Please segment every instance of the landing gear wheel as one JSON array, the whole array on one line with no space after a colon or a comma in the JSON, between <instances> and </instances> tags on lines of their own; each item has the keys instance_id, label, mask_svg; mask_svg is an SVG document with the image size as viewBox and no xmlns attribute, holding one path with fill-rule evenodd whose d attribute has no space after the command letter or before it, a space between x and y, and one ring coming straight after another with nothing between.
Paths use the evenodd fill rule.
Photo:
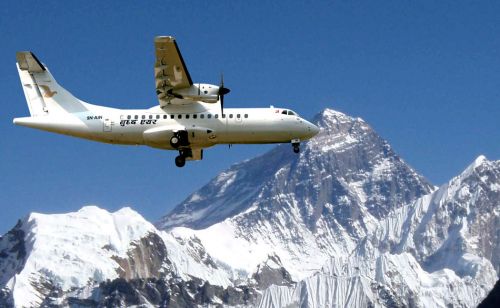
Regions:
<instances>
[{"instance_id":1,"label":"landing gear wheel","mask_svg":"<svg viewBox=\"0 0 500 308\"><path fill-rule=\"evenodd\" d=\"M188 132L185 130L179 130L181 131L174 132L174 133L170 140L170 146L171 144L172 148L177 149L182 146L182 147L186 147L189 145L188 136Z\"/></svg>"},{"instance_id":2,"label":"landing gear wheel","mask_svg":"<svg viewBox=\"0 0 500 308\"><path fill-rule=\"evenodd\" d=\"M300 139L292 139L291 142L293 148L293 152L295 153L299 153L300 151Z\"/></svg>"},{"instance_id":3,"label":"landing gear wheel","mask_svg":"<svg viewBox=\"0 0 500 308\"><path fill-rule=\"evenodd\" d=\"M178 148L180 144L180 138L176 135L175 135L171 137L170 141L170 145L174 148Z\"/></svg>"},{"instance_id":4,"label":"landing gear wheel","mask_svg":"<svg viewBox=\"0 0 500 308\"><path fill-rule=\"evenodd\" d=\"M175 163L177 167L183 167L185 165L186 161L185 157L181 155L180 155L175 158Z\"/></svg>"}]
</instances>

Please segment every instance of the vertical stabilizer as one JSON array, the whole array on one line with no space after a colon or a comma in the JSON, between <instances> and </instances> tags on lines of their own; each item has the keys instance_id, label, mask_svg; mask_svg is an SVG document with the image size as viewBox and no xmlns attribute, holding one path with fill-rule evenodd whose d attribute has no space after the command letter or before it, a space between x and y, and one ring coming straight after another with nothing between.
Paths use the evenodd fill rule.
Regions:
<instances>
[{"instance_id":1,"label":"vertical stabilizer","mask_svg":"<svg viewBox=\"0 0 500 308\"><path fill-rule=\"evenodd\" d=\"M18 71L23 89L26 98L30 113L32 117L44 115L48 113L48 109L45 103L39 88L33 75L35 73L41 73L47 70L31 52L17 52L16 55Z\"/></svg>"},{"instance_id":2,"label":"vertical stabilizer","mask_svg":"<svg viewBox=\"0 0 500 308\"><path fill-rule=\"evenodd\" d=\"M32 52L26 51L21 51L16 53L17 67L23 89L27 102L31 116L36 117L51 114L81 112L86 110L86 104L75 97L69 92L59 85L50 73L48 69L42 64Z\"/></svg>"}]
</instances>

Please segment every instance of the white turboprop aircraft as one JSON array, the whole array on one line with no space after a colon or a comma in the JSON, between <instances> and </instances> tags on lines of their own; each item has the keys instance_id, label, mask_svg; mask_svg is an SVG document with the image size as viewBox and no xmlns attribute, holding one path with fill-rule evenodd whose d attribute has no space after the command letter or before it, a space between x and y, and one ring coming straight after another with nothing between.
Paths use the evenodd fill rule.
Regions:
<instances>
[{"instance_id":1,"label":"white turboprop aircraft","mask_svg":"<svg viewBox=\"0 0 500 308\"><path fill-rule=\"evenodd\" d=\"M14 124L111 144L144 145L161 149L176 150L180 153L175 159L176 166L183 167L186 160L201 160L203 156L203 149L218 144L244 144L291 143L295 153L299 153L300 141L311 138L319 132L318 127L300 117L292 110L280 108L223 108L224 95L230 92L225 88L221 79L221 86L198 83L193 83L174 38L167 36L155 37L156 62L154 67L157 93L160 105L147 109L119 109L89 104L78 99L58 84L46 67L30 52L16 52L18 71L31 116L13 119Z\"/></svg>"}]
</instances>

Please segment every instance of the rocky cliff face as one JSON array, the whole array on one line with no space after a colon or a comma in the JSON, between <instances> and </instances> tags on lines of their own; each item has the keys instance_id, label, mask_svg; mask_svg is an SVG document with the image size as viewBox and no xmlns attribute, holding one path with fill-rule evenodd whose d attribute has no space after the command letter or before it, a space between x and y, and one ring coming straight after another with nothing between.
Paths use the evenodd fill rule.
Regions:
<instances>
[{"instance_id":1,"label":"rocky cliff face","mask_svg":"<svg viewBox=\"0 0 500 308\"><path fill-rule=\"evenodd\" d=\"M213 305L274 307L387 306L442 307L448 305L470 307L476 306L493 286L499 274L500 163L480 157L461 174L439 188L432 186L396 155L389 145L362 120L326 109L313 120L322 128L319 135L303 145L301 154L296 156L288 145L279 146L264 155L231 167L192 195L154 226L128 207L113 214L95 207L84 207L79 212L56 215L30 214L0 239L0 306L69 306L94 307L126 305L184 307Z\"/></svg>"}]
</instances>

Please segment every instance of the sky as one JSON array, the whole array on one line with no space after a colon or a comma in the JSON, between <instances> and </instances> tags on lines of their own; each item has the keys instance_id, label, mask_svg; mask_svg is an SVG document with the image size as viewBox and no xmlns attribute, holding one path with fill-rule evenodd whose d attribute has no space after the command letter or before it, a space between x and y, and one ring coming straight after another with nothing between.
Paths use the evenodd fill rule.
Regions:
<instances>
[{"instance_id":1,"label":"sky","mask_svg":"<svg viewBox=\"0 0 500 308\"><path fill-rule=\"evenodd\" d=\"M59 83L79 98L91 103L119 108L148 108L156 105L153 70L154 59L153 38L158 35L175 36L194 82L218 84L222 71L226 86L232 90L225 98L226 107L267 107L271 105L291 108L305 118L311 118L325 108L331 108L365 120L387 141L402 158L435 185L441 185L458 174L480 154L494 161L500 158L500 1L260 1L48 1L3 1L0 5L0 88L2 93L0 119L1 138L0 145L0 234L4 233L31 212L66 213L91 204L113 211L125 206L131 206L153 223L219 173L237 162L263 154L274 146L255 145L217 146L206 150L203 161L188 163L183 169L174 166L175 152L136 146L117 146L92 142L13 125L11 119L29 115L15 66L15 51L32 50L49 68Z\"/></svg>"}]
</instances>

